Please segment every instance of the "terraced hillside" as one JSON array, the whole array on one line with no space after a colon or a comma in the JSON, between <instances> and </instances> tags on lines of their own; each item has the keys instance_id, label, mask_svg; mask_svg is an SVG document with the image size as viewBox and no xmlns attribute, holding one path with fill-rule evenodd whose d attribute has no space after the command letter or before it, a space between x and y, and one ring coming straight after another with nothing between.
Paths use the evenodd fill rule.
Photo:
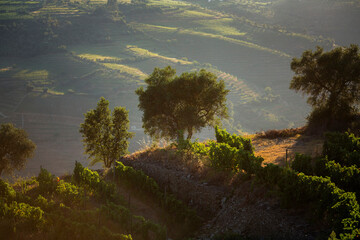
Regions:
<instances>
[{"instance_id":1,"label":"terraced hillside","mask_svg":"<svg viewBox=\"0 0 360 240\"><path fill-rule=\"evenodd\" d=\"M292 75L289 65L292 57L299 56L303 50L320 45L328 49L337 43L336 35L321 35L317 28L307 29L307 25L292 25L286 19L280 1L245 1L239 0L225 1L177 1L173 0L119 1L114 6L108 6L106 0L57 1L12 1L0 0L0 122L15 121L13 117L19 114L39 114L46 115L48 120L54 115L61 117L74 117L80 120L85 112L94 107L101 95L109 100L112 106L123 105L130 111L129 115L131 128L136 134L130 145L130 151L138 150L140 141L145 137L141 128L141 113L137 108L138 100L134 92L138 87L143 85L146 77L156 67L163 67L170 65L177 69L178 74L203 68L213 72L224 81L229 90L228 101L230 119L224 122L224 126L232 131L252 132L276 128L296 127L304 124L308 109L304 99L288 89ZM48 141L56 141L56 132L67 132L66 127L62 127L50 121L43 124L54 130L50 131ZM349 7L351 1L347 4L332 5L331 11L339 14ZM82 156L81 144L74 144L71 152L76 156ZM202 139L213 136L212 130L207 130L196 136ZM73 129L72 142L80 141L75 123ZM50 161L45 153L44 157L34 158L36 163ZM40 130L30 130L30 137L37 138L42 135L36 132ZM51 147L60 153L65 148L59 144ZM48 149L40 139L37 143L39 148ZM357 11L358 5L354 4L353 11ZM25 117L24 126L28 125ZM74 161L62 159L58 161ZM352 11L351 19L355 16Z\"/></svg>"}]
</instances>

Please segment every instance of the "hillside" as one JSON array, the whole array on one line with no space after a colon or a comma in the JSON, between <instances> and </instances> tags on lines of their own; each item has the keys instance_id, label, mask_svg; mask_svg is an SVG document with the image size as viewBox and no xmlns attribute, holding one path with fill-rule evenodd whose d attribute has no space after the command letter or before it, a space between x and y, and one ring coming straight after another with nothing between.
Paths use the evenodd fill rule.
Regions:
<instances>
[{"instance_id":1,"label":"hillside","mask_svg":"<svg viewBox=\"0 0 360 240\"><path fill-rule=\"evenodd\" d=\"M337 236L341 239L358 239L359 204L357 200L359 196L359 146L360 138L348 133L329 133L322 139L312 139L312 146L316 143L323 147L322 153L318 153L315 158L300 154L290 158L285 167L269 163L272 159L263 159L252 147L251 140L238 135L232 135L221 129L216 129L216 140L203 143L193 142L182 148L173 144L163 147L151 147L123 157L110 169L93 171L76 162L72 174L63 175L59 178L42 168L38 176L30 179L19 179L12 185L0 178L0 233L8 239L65 239L71 237L75 239L253 239L324 239ZM305 135L279 139L272 139L287 144L291 142L301 143Z\"/></svg>"},{"instance_id":2,"label":"hillside","mask_svg":"<svg viewBox=\"0 0 360 240\"><path fill-rule=\"evenodd\" d=\"M141 115L137 108L138 100L133 91L144 84L145 77L156 67L172 66L180 73L204 68L214 73L225 82L229 90L228 101L230 118L222 124L232 132L249 132L302 126L309 110L304 99L288 89L292 75L289 66L292 57L299 56L305 49L313 49L317 44L329 50L335 44L348 44L348 39L359 39L356 25L359 7L356 1L328 1L328 7L322 9L323 16L331 13L333 24L314 25L308 23L319 17L309 10L316 3L295 1L288 3L276 0L267 2L255 1L176 1L172 0L120 1L113 7L107 7L106 1L24 1L10 1L0 0L0 122L12 122L26 130L38 146L36 156L23 173L30 175L37 173L40 165L58 174L71 170L74 159L85 163L77 130L85 112L94 107L100 96L107 98L113 106L125 106L129 111L131 130L137 134L130 144L130 153L140 148L139 142L145 138L142 128ZM308 21L292 20L306 7L310 15ZM202 140L212 137L212 132L205 130L196 137ZM352 14L342 14L350 9Z\"/></svg>"}]
</instances>

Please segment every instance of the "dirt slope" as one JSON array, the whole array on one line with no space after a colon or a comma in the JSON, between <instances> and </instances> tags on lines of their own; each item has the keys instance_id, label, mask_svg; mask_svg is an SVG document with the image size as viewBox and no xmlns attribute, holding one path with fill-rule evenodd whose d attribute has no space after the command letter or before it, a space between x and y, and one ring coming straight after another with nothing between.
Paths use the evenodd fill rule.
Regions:
<instances>
[{"instance_id":1,"label":"dirt slope","mask_svg":"<svg viewBox=\"0 0 360 240\"><path fill-rule=\"evenodd\" d=\"M278 200L273 197L269 197L269 191L261 186L251 184L251 180L240 183L224 182L222 177L214 176L205 179L203 174L212 175L208 173L204 173L204 167L197 163L191 160L185 160L176 153L176 150L166 150L159 149L140 152L127 156L122 160L125 164L144 171L148 175L154 178L164 190L174 193L179 198L190 206L197 210L198 214L204 218L204 226L194 235L198 239L208 239L216 234L232 232L257 239L315 239L316 231L304 219L304 217L294 213L294 211L281 208Z\"/></svg>"}]
</instances>

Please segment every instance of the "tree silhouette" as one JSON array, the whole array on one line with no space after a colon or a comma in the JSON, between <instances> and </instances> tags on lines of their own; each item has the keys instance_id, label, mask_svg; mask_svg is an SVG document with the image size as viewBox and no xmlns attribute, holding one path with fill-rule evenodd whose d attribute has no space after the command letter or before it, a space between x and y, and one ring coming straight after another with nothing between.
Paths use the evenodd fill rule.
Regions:
<instances>
[{"instance_id":1,"label":"tree silhouette","mask_svg":"<svg viewBox=\"0 0 360 240\"><path fill-rule=\"evenodd\" d=\"M198 72L184 73L179 76L175 76L176 70L169 66L163 69L155 68L153 72L145 81L147 85L146 91L141 87L136 90L136 93L139 97L139 109L143 111L143 126L146 132L154 137L164 137L172 139L182 139L185 132L187 132L187 139L191 139L192 135L204 127L209 126L213 126L218 122L219 118L227 117L226 96L229 91L225 89L225 85L223 81L217 81L217 77L213 74L204 70Z\"/></svg>"},{"instance_id":2,"label":"tree silhouette","mask_svg":"<svg viewBox=\"0 0 360 240\"><path fill-rule=\"evenodd\" d=\"M309 124L313 124L317 126L321 125L327 129L337 129L346 128L351 121L353 116L358 110L356 105L360 102L360 57L358 45L351 45L348 47L338 47L328 52L324 52L319 46L315 52L309 50L304 52L301 58L294 58L291 63L291 68L295 73L290 85L290 89L303 92L303 94L309 94L308 103L313 106L313 111L309 117Z\"/></svg>"},{"instance_id":3,"label":"tree silhouette","mask_svg":"<svg viewBox=\"0 0 360 240\"><path fill-rule=\"evenodd\" d=\"M9 123L1 124L0 131L0 176L3 171L11 173L15 170L19 170L23 168L28 158L32 157L37 146L29 139L27 134L25 130L16 128L13 124Z\"/></svg>"},{"instance_id":4,"label":"tree silhouette","mask_svg":"<svg viewBox=\"0 0 360 240\"><path fill-rule=\"evenodd\" d=\"M128 112L124 107L115 107L113 114L109 109L109 103L105 98L101 97L97 105L97 108L89 111L85 114L85 120L80 127L80 133L82 133L84 145L85 145L85 152L90 155L92 165L98 162L103 162L108 169L114 162L127 153L128 143L129 145L128 139L134 135L128 132L129 127Z\"/></svg>"}]
</instances>

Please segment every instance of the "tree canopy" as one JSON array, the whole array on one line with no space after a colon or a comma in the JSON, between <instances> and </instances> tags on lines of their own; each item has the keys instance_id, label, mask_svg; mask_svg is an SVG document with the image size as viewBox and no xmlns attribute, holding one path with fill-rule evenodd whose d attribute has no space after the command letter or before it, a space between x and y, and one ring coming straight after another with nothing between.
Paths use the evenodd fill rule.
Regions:
<instances>
[{"instance_id":1,"label":"tree canopy","mask_svg":"<svg viewBox=\"0 0 360 240\"><path fill-rule=\"evenodd\" d=\"M111 167L112 164L122 156L126 154L129 142L128 141L133 135L133 133L128 132L129 127L128 112L124 107L115 107L112 115L109 107L109 103L105 98L101 97L97 105L97 108L91 110L84 114L85 120L80 127L80 133L82 133L85 151L92 158L91 165L102 161L106 167Z\"/></svg>"},{"instance_id":2,"label":"tree canopy","mask_svg":"<svg viewBox=\"0 0 360 240\"><path fill-rule=\"evenodd\" d=\"M319 121L327 128L336 128L339 124L346 127L351 118L358 110L356 105L360 102L360 57L358 45L351 45L348 47L338 47L328 52L319 47L313 52L310 50L304 52L301 58L294 58L291 63L291 68L295 73L290 85L290 89L309 95L308 102L314 109L308 120Z\"/></svg>"},{"instance_id":3,"label":"tree canopy","mask_svg":"<svg viewBox=\"0 0 360 240\"><path fill-rule=\"evenodd\" d=\"M0 176L3 171L11 173L15 170L21 170L25 165L27 159L32 157L37 146L29 139L27 134L25 130L16 128L13 124L9 123L1 124L0 131Z\"/></svg>"},{"instance_id":4,"label":"tree canopy","mask_svg":"<svg viewBox=\"0 0 360 240\"><path fill-rule=\"evenodd\" d=\"M187 139L190 139L194 133L207 126L213 126L218 122L219 118L227 118L226 96L229 91L225 89L225 85L223 81L217 81L217 77L213 74L203 69L198 72L184 73L176 77L176 70L169 66L163 69L155 68L153 72L145 81L147 85L146 91L141 87L136 90L136 93L139 97L139 109L143 111L143 127L147 133L153 137L163 137L173 139L183 138L183 134L187 131Z\"/></svg>"}]
</instances>

